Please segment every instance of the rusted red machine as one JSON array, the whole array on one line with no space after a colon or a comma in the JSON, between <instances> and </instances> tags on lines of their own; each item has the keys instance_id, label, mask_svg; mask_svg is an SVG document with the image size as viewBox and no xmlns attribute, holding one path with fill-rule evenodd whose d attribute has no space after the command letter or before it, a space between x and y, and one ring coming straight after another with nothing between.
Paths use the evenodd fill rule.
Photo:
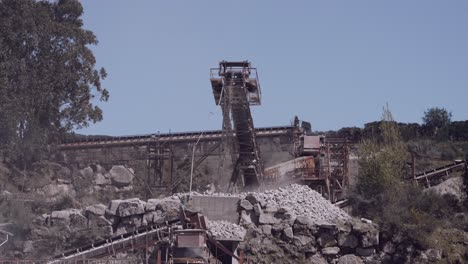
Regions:
<instances>
[{"instance_id":1,"label":"rusted red machine","mask_svg":"<svg viewBox=\"0 0 468 264\"><path fill-rule=\"evenodd\" d=\"M299 142L296 149L296 158L264 169L264 179L265 185L279 185L288 184L294 182L306 184L334 202L342 198L343 190L349 183L348 166L350 141L344 138L330 138L323 136L314 136L301 134L298 140Z\"/></svg>"}]
</instances>

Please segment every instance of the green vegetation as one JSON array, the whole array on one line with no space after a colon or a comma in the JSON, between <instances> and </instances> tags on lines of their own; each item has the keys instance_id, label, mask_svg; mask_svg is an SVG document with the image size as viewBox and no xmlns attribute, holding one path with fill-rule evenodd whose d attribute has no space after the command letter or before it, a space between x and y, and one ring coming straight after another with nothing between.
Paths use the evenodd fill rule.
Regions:
<instances>
[{"instance_id":1,"label":"green vegetation","mask_svg":"<svg viewBox=\"0 0 468 264\"><path fill-rule=\"evenodd\" d=\"M102 119L102 109L92 104L95 97L103 101L108 99L109 94L101 85L101 80L106 77L105 69L95 70L96 60L88 46L97 44L97 39L91 31L82 28L83 24L81 17L83 13L83 7L78 0L41 1L29 0L1 0L0 5L0 148L4 158L22 168L31 164L47 152L47 146L57 141L66 133L77 127L85 127L91 122L96 122Z\"/></svg>"},{"instance_id":2,"label":"green vegetation","mask_svg":"<svg viewBox=\"0 0 468 264\"><path fill-rule=\"evenodd\" d=\"M407 163L410 159L409 149L419 148L420 152L432 150L434 146L429 146L430 142L421 142L414 141L408 144L402 139L398 123L394 122L389 111L386 107L381 121L373 137L363 140L359 148L359 161L360 169L358 179L351 196L353 214L372 219L380 224L391 233L402 233L413 240L415 244L421 248L428 248L447 239L440 237L434 238L435 230L454 227L467 228L456 221L456 213L464 210L454 198L448 195L443 197L431 192L423 191L421 187L414 184L406 178L410 171ZM454 149L449 145L436 154L440 156L447 155L448 160L461 155L458 149Z\"/></svg>"},{"instance_id":3,"label":"green vegetation","mask_svg":"<svg viewBox=\"0 0 468 264\"><path fill-rule=\"evenodd\" d=\"M445 109L443 108L433 107L435 108L431 108L424 112L424 115L422 119L425 126L427 126L430 131L435 135L437 134L440 129L446 129L451 122L451 118L452 114Z\"/></svg>"}]
</instances>

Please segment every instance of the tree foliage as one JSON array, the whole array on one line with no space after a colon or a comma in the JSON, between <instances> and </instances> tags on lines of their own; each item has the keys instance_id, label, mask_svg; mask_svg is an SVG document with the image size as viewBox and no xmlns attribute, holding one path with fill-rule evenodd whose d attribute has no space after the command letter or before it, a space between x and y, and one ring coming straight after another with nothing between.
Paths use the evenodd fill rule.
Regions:
<instances>
[{"instance_id":1,"label":"tree foliage","mask_svg":"<svg viewBox=\"0 0 468 264\"><path fill-rule=\"evenodd\" d=\"M434 108L430 108L424 112L424 115L422 119L425 126L426 126L432 131L434 135L437 134L437 133L439 129L447 127L451 122L451 118L452 116L451 112L449 112L444 108L432 107Z\"/></svg>"},{"instance_id":2,"label":"tree foliage","mask_svg":"<svg viewBox=\"0 0 468 264\"><path fill-rule=\"evenodd\" d=\"M28 0L0 0L0 146L7 154L27 163L33 158L35 152L44 149L45 145L52 142L71 129L85 127L102 119L102 110L93 104L96 99L107 101L109 94L101 85L101 80L107 76L104 69L97 70L95 66L96 60L89 46L97 44L97 39L91 31L82 28L83 23L80 17L83 13L82 5L76 0L60 0L56 2Z\"/></svg>"},{"instance_id":3,"label":"tree foliage","mask_svg":"<svg viewBox=\"0 0 468 264\"><path fill-rule=\"evenodd\" d=\"M378 136L363 141L360 147L359 158L359 163L360 167L357 185L357 192L366 199L375 199L384 192L393 190L399 186L406 169L406 162L408 158L408 154L406 145L401 139L397 123L393 119L392 115L387 105L383 110L382 121L379 128L380 132Z\"/></svg>"},{"instance_id":4,"label":"tree foliage","mask_svg":"<svg viewBox=\"0 0 468 264\"><path fill-rule=\"evenodd\" d=\"M457 206L453 206L453 200L449 197L443 197L431 192L423 191L421 187L414 184L406 178L409 173L407 163L409 159L408 147L401 138L400 131L387 106L384 111L377 135L369 139L364 140L359 147L359 172L356 184L350 196L354 214L375 220L391 233L402 232L419 246L424 248L433 246L434 241L440 240L430 238L437 227L443 227L446 220L450 221L454 214L458 210Z\"/></svg>"}]
</instances>

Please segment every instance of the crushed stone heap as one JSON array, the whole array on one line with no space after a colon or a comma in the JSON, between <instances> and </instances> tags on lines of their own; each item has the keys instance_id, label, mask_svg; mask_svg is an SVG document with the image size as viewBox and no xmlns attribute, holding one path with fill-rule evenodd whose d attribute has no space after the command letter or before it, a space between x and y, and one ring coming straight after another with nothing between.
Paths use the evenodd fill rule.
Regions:
<instances>
[{"instance_id":1,"label":"crushed stone heap","mask_svg":"<svg viewBox=\"0 0 468 264\"><path fill-rule=\"evenodd\" d=\"M328 221L335 222L338 220L345 220L351 217L348 214L328 201L315 191L304 185L293 184L289 186L257 193L253 192L248 193L242 201L240 205L245 210L249 210L251 206L258 204L263 208L263 212L272 214L280 212L289 212L297 216L305 216L314 221Z\"/></svg>"},{"instance_id":2,"label":"crushed stone heap","mask_svg":"<svg viewBox=\"0 0 468 264\"><path fill-rule=\"evenodd\" d=\"M239 241L243 240L245 235L246 235L246 229L245 229L239 225L230 222L224 221L208 221L208 232L214 237L218 239L237 240L235 241L240 240Z\"/></svg>"}]
</instances>

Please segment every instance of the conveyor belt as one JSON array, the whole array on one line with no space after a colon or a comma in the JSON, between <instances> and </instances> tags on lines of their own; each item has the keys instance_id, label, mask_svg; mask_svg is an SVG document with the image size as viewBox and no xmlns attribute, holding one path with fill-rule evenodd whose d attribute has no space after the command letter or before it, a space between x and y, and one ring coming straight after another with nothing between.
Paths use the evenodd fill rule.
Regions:
<instances>
[{"instance_id":1,"label":"conveyor belt","mask_svg":"<svg viewBox=\"0 0 468 264\"><path fill-rule=\"evenodd\" d=\"M428 187L430 187L431 186L430 181L445 176L449 176L447 175L453 172L453 171L462 170L466 167L466 161L456 161L452 163L444 166L433 169L419 173L415 175L414 180L423 183Z\"/></svg>"},{"instance_id":2,"label":"conveyor belt","mask_svg":"<svg viewBox=\"0 0 468 264\"><path fill-rule=\"evenodd\" d=\"M148 134L142 135L125 136L115 137L104 137L97 138L87 137L81 140L71 141L63 143L59 145L59 149L66 149L109 146L141 145L145 145L149 143L162 142L184 142L197 141L197 140L202 132L182 132L180 133ZM265 137L287 135L295 128L292 126L279 126L277 127L270 127L260 128L255 130L257 137ZM218 130L212 131L205 131L200 139L203 140L219 140L222 136L222 131Z\"/></svg>"}]
</instances>

